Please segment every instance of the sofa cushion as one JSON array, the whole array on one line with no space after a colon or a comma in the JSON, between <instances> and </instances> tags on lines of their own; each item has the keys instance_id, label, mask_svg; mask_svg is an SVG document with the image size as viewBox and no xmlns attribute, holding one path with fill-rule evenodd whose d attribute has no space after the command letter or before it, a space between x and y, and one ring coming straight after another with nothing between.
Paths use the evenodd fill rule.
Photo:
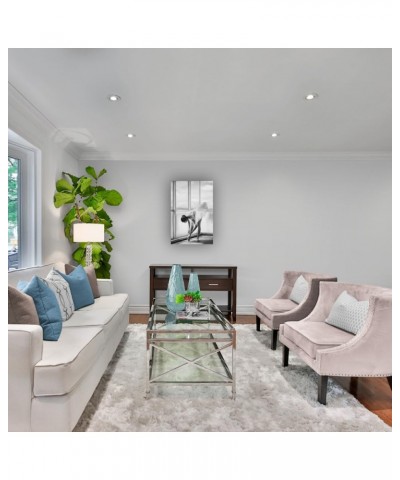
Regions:
<instances>
[{"instance_id":1,"label":"sofa cushion","mask_svg":"<svg viewBox=\"0 0 400 480\"><path fill-rule=\"evenodd\" d=\"M8 286L8 324L34 324L39 325L39 320L35 305L32 297L26 294L11 286Z\"/></svg>"},{"instance_id":2,"label":"sofa cushion","mask_svg":"<svg viewBox=\"0 0 400 480\"><path fill-rule=\"evenodd\" d=\"M334 347L346 343L354 337L352 334L332 326L324 322L298 321L289 321L284 324L284 336L304 351L309 356L315 360L318 349L319 350Z\"/></svg>"},{"instance_id":3,"label":"sofa cushion","mask_svg":"<svg viewBox=\"0 0 400 480\"><path fill-rule=\"evenodd\" d=\"M65 321L69 319L73 313L75 309L70 288L68 282L53 268L49 273L46 278L41 280L55 293L60 309L62 320Z\"/></svg>"},{"instance_id":4,"label":"sofa cushion","mask_svg":"<svg viewBox=\"0 0 400 480\"><path fill-rule=\"evenodd\" d=\"M347 293L347 291L343 291L336 300L332 307L327 319L326 322L331 325L351 333L356 334L363 327L368 315L369 304L369 300L359 301Z\"/></svg>"},{"instance_id":5,"label":"sofa cushion","mask_svg":"<svg viewBox=\"0 0 400 480\"><path fill-rule=\"evenodd\" d=\"M292 310L297 307L296 303L289 299L256 299L255 305L256 309L268 318L271 319L273 315L286 312Z\"/></svg>"},{"instance_id":6,"label":"sofa cushion","mask_svg":"<svg viewBox=\"0 0 400 480\"><path fill-rule=\"evenodd\" d=\"M72 391L85 374L93 365L100 354L104 346L104 338L101 327L82 327L80 328L64 328L57 343L47 342L43 342L43 351L42 358L36 365L34 369L34 396L64 395Z\"/></svg>"},{"instance_id":7,"label":"sofa cushion","mask_svg":"<svg viewBox=\"0 0 400 480\"><path fill-rule=\"evenodd\" d=\"M84 269L87 274L94 298L99 298L100 294L96 275L94 267L92 265L84 267ZM69 264L65 264L64 269L65 267L65 273L68 275L77 268L74 266Z\"/></svg>"},{"instance_id":8,"label":"sofa cushion","mask_svg":"<svg viewBox=\"0 0 400 480\"><path fill-rule=\"evenodd\" d=\"M31 296L34 302L39 319L40 324L43 330L43 339L50 341L57 341L61 333L62 327L62 320L61 313L55 294L40 278L35 275L29 283L22 281L18 282L18 289Z\"/></svg>"},{"instance_id":9,"label":"sofa cushion","mask_svg":"<svg viewBox=\"0 0 400 480\"><path fill-rule=\"evenodd\" d=\"M80 311L90 311L102 309L116 308L118 309L122 308L124 304L128 301L128 295L123 293L120 293L111 295L103 296L96 298L94 304L85 307L80 309Z\"/></svg>"},{"instance_id":10,"label":"sofa cushion","mask_svg":"<svg viewBox=\"0 0 400 480\"><path fill-rule=\"evenodd\" d=\"M94 303L94 298L87 274L81 265L80 265L68 275L61 272L57 272L69 283L75 307L75 309L79 309L86 306Z\"/></svg>"},{"instance_id":11,"label":"sofa cushion","mask_svg":"<svg viewBox=\"0 0 400 480\"><path fill-rule=\"evenodd\" d=\"M73 316L64 324L64 328L72 328L90 326L105 326L112 320L114 316L120 310L117 308L109 308L107 309L99 309L96 311L80 310L75 312Z\"/></svg>"},{"instance_id":12,"label":"sofa cushion","mask_svg":"<svg viewBox=\"0 0 400 480\"><path fill-rule=\"evenodd\" d=\"M289 299L293 301L298 304L302 303L302 302L305 298L307 294L309 289L309 285L307 281L303 276L304 275L300 275L297 279L289 296Z\"/></svg>"}]
</instances>

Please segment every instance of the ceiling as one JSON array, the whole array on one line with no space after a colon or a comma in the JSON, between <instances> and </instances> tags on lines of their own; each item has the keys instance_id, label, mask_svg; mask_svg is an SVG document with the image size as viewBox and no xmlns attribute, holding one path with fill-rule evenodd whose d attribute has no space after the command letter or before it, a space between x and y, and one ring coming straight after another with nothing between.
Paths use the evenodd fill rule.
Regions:
<instances>
[{"instance_id":1,"label":"ceiling","mask_svg":"<svg viewBox=\"0 0 400 480\"><path fill-rule=\"evenodd\" d=\"M390 152L392 124L392 62L390 49L9 49L9 82L55 126L73 141L80 156L91 155L95 158L133 159L144 154L223 154L350 152ZM311 91L319 94L318 100L307 101L303 98ZM106 97L113 93L121 95L121 102L110 102ZM131 140L126 137L129 132L136 134ZM271 132L279 132L279 136L272 139Z\"/></svg>"}]
</instances>

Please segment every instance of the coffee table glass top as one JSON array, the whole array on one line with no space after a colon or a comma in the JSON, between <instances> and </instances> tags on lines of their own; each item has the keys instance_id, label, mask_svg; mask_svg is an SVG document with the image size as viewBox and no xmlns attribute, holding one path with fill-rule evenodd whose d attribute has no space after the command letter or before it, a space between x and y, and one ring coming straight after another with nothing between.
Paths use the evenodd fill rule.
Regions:
<instances>
[{"instance_id":1,"label":"coffee table glass top","mask_svg":"<svg viewBox=\"0 0 400 480\"><path fill-rule=\"evenodd\" d=\"M146 396L150 391L150 386L155 384L206 385L224 385L232 388L232 397L235 398L235 363L236 331L212 300L205 299L200 306L199 314L194 316L186 316L183 312L178 314L168 311L164 298L157 298L153 304L146 333L148 373L146 384Z\"/></svg>"}]
</instances>

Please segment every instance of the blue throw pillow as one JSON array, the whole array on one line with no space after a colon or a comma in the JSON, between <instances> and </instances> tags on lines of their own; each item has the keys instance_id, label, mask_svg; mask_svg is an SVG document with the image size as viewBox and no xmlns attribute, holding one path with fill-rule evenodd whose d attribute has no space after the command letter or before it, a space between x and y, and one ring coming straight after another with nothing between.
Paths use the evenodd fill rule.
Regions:
<instances>
[{"instance_id":1,"label":"blue throw pillow","mask_svg":"<svg viewBox=\"0 0 400 480\"><path fill-rule=\"evenodd\" d=\"M39 319L40 324L43 330L43 340L57 341L61 333L62 327L62 320L61 313L57 299L53 291L38 277L34 276L29 283L20 281L17 286L19 290L32 297Z\"/></svg>"},{"instance_id":2,"label":"blue throw pillow","mask_svg":"<svg viewBox=\"0 0 400 480\"><path fill-rule=\"evenodd\" d=\"M87 275L83 267L79 265L68 275L64 273L57 271L69 284L74 304L76 310L78 309L94 303L94 298L91 286Z\"/></svg>"}]
</instances>

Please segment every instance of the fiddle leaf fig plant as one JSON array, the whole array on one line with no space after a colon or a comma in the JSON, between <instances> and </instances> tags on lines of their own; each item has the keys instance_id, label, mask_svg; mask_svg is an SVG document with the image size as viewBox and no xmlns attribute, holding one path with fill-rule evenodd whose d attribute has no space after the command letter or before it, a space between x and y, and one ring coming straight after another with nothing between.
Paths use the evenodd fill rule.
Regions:
<instances>
[{"instance_id":1,"label":"fiddle leaf fig plant","mask_svg":"<svg viewBox=\"0 0 400 480\"><path fill-rule=\"evenodd\" d=\"M66 205L71 205L71 207L66 213L63 219L64 227L64 234L69 241L73 244L73 225L75 222L92 223L99 223L104 224L105 237L105 241L101 243L92 243L92 261L98 278L110 278L110 274L111 266L109 261L111 255L112 247L110 243L115 237L111 230L113 224L111 219L105 209L106 206L119 206L123 200L122 196L118 191L113 189L109 190L98 184L100 178L107 173L107 169L102 169L97 173L93 167L89 166L85 169L88 176L82 176L78 177L63 171L63 178L56 181L56 191L54 195L54 204L57 209ZM85 251L87 242L81 242L72 255L74 260L85 267Z\"/></svg>"}]
</instances>

